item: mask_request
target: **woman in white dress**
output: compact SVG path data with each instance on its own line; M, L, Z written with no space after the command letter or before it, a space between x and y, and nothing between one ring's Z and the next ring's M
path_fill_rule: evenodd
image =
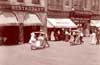
M31 46L31 50L36 49L36 37L34 32L31 33L31 37L29 41L29 42Z
M55 40L54 33L53 31L51 34L51 40L54 41Z
M96 37L96 33L94 32L93 31L90 35L91 41L90 39L91 44L96 44L96 40L97 42Z

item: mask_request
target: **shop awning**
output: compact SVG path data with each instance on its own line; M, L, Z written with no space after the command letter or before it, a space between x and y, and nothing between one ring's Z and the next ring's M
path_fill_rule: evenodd
M18 22L15 16L11 13L5 12L6 13L1 13L0 16L0 26L7 26L14 25L18 25Z
M91 20L91 21L90 25L93 26L100 27L100 20Z
M39 18L39 17L34 14L28 14L25 19L24 24L25 26L36 25L42 25L42 23Z
M63 28L76 28L77 27L75 23L70 19L64 18L48 18L47 21L47 27L49 27L50 29L50 27Z

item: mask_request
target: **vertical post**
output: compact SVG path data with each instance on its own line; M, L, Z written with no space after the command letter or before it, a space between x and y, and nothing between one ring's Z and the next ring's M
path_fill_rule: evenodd
M46 35L47 33L47 0L45 0L44 4L45 2L45 12L41 14L42 23L43 23L42 29Z
M46 0L45 8L45 12L44 17L45 15L45 21L44 25L45 29L45 34L47 34L47 11L48 5L48 1Z
M24 29L23 31L24 27L24 24L23 23L19 23L19 44L23 44L24 42Z
M26 13L27 12L18 12L14 11L13 13L14 13L18 21L19 25L19 42L17 43L22 44L24 43L24 28L23 30L24 26L24 23L23 25L25 17Z

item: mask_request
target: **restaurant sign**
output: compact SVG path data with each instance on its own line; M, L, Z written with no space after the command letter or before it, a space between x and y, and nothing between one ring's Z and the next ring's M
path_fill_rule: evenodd
M6 9L11 10L20 11L24 11L35 12L45 12L45 8L43 7L30 6L17 5L1 5L0 3L0 9L4 10L8 10Z

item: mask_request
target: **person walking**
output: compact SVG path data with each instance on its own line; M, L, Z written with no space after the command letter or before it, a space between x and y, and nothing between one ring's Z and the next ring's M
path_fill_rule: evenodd
M97 30L96 33L96 38L97 40L96 45L99 45L100 43L100 30Z
M95 32L91 32L90 36L91 40L91 44L96 44L97 41L96 34Z
M80 32L80 43L81 45L84 41L83 40L83 35L84 37L83 32Z

